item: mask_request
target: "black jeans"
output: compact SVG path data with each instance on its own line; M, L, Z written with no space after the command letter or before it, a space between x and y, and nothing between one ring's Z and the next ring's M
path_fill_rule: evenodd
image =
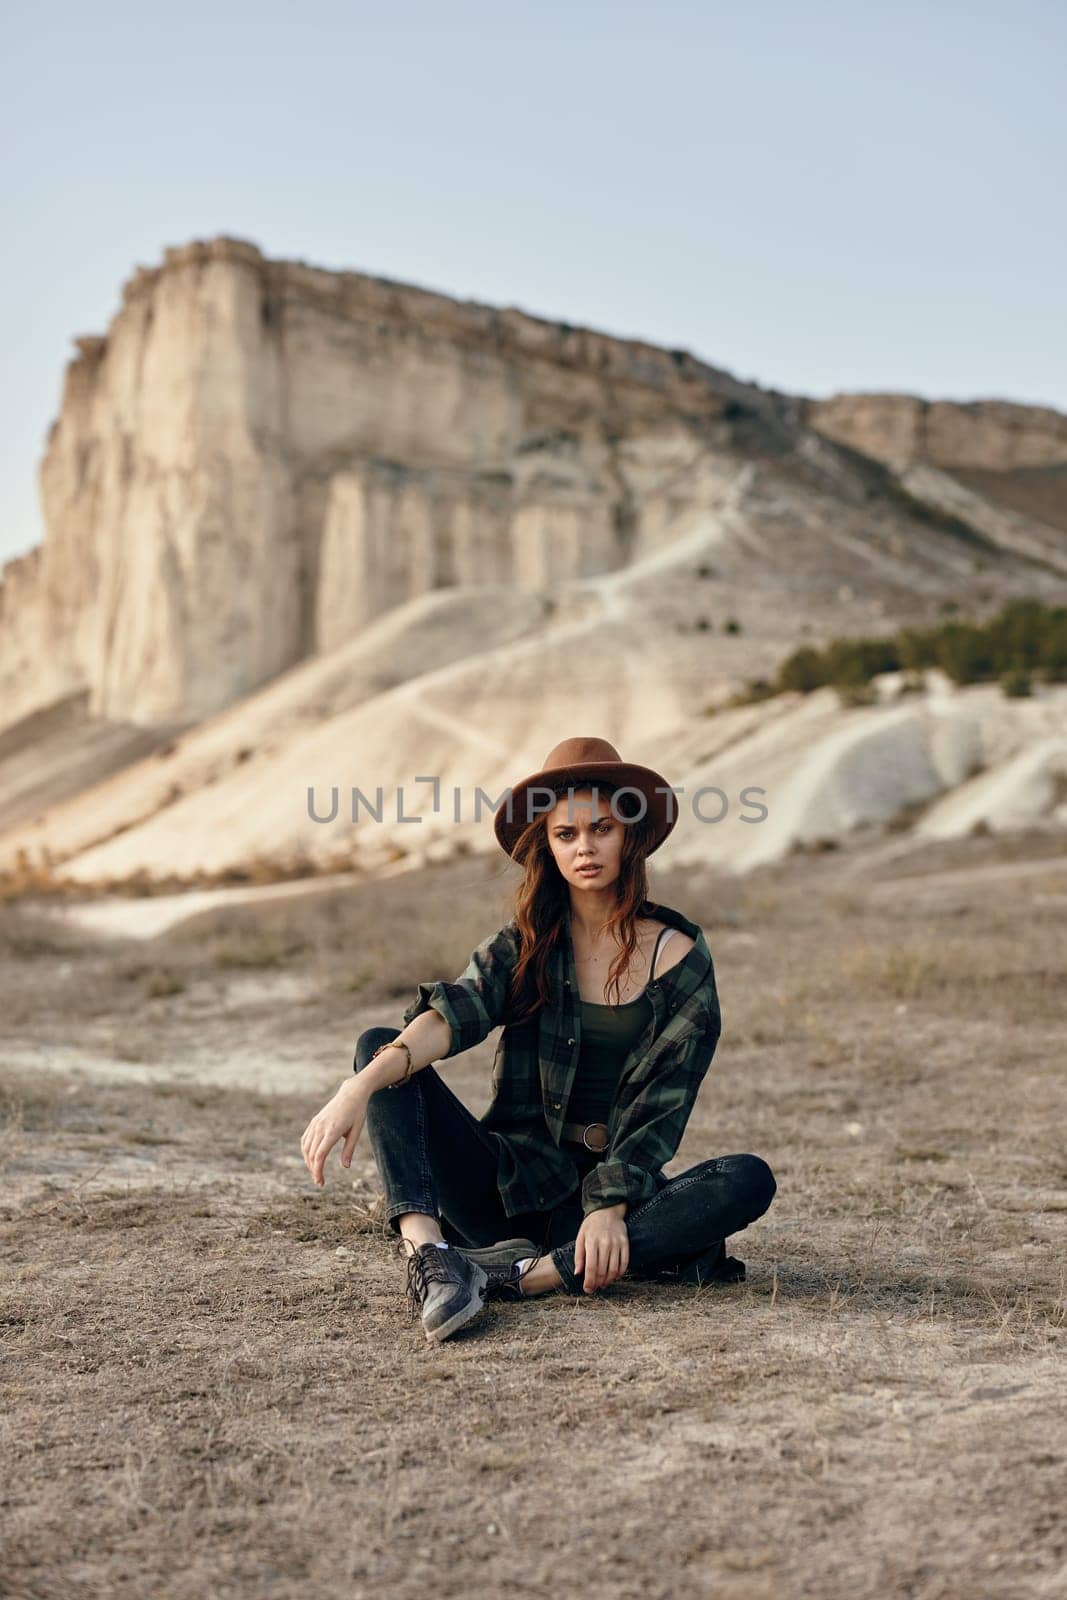
M579 1189L550 1212L536 1211L507 1216L497 1184L496 1146L490 1133L445 1083L433 1066L424 1067L403 1083L374 1092L368 1104L366 1127L385 1192L386 1216L398 1234L400 1214L413 1211L436 1217L448 1243L476 1247L514 1236L531 1238L554 1262L567 1292L582 1293L582 1277L574 1272L574 1245L583 1216ZM715 1275L712 1269L727 1236L741 1230L768 1210L777 1187L767 1162L749 1153L706 1160L670 1179L658 1173L659 1192L625 1214L629 1240L629 1274L653 1276L663 1268L680 1268L683 1281L703 1282ZM377 1027L363 1031L357 1042L354 1071L364 1069L377 1047L398 1036L399 1028ZM599 1159L596 1153L579 1149L575 1154L580 1179Z

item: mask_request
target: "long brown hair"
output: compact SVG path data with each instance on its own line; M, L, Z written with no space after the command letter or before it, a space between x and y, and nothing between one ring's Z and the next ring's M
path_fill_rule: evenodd
M570 914L569 890L552 854L547 828L548 811L532 819L518 839L513 855L524 870L515 894L514 917L521 935L520 956L511 977L505 1014L506 1023L526 1022L536 1015L549 1000L547 969L552 952L564 941L564 918ZM617 903L605 926L614 932L620 944L619 954L609 970L609 984L614 984L616 1006L619 1002L622 979L637 947L636 920L650 909L646 860L653 829L648 815L631 820L626 817L640 802L627 793L612 810L625 825L616 890ZM613 796L616 787L597 782L598 795ZM551 786L558 797L568 791L566 781ZM574 791L593 786L575 783Z

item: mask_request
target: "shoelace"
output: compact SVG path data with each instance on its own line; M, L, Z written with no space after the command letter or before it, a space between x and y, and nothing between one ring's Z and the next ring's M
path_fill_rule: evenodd
M521 1287L522 1281L538 1262L546 1258L549 1252L543 1248L534 1253L528 1260L528 1264L521 1276L517 1274L517 1261L513 1261L507 1267L502 1266L490 1271L490 1287L498 1292L513 1294L515 1298L523 1299L527 1298Z
M547 1258L551 1252L548 1244L553 1221L563 1202L558 1202L551 1208L544 1225L541 1245L529 1260L522 1277L526 1276L541 1260ZM505 1281L507 1288L513 1288L517 1296L525 1298L521 1286L521 1278L511 1276L515 1269L513 1264Z
M440 1250L435 1246L432 1252L420 1253L417 1248L407 1249L409 1242L402 1235L395 1245L397 1253L406 1259L405 1299L410 1319L414 1320L419 1316L422 1303L432 1278L446 1282L450 1274L443 1258L448 1252ZM498 1289L511 1290L518 1297L524 1298L519 1278L514 1276L515 1262L507 1268L496 1269L500 1276L490 1275L490 1280ZM546 1255L542 1248L530 1260L527 1272Z
M411 1319L418 1317L431 1280L448 1281L450 1274L444 1258L448 1252L440 1250L435 1246L430 1250L423 1252L414 1247L409 1251L404 1247L410 1242L401 1237L396 1246L397 1252L407 1258L407 1272L405 1292L406 1301Z

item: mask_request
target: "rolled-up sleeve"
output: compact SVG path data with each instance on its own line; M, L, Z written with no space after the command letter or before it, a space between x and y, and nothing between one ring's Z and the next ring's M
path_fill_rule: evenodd
M451 1036L450 1046L441 1059L446 1059L469 1049L482 1042L492 1030L503 1023L510 977L519 955L520 935L515 923L510 923L480 944L472 954L467 966L456 981L419 982L416 996L403 1014L404 1026L430 1007L438 1012L448 1025Z

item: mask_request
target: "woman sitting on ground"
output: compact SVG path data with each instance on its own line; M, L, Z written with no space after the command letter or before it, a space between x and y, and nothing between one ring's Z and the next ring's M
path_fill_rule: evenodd
M456 982L421 983L402 1028L368 1028L357 1041L354 1073L309 1124L300 1143L305 1162L320 1187L329 1150L344 1140L341 1163L348 1168L365 1121L385 1194L385 1215L407 1260L407 1296L430 1341L440 1342L480 1315L487 1295L523 1299L550 1291L597 1293L626 1274L698 1284L744 1278L743 1264L726 1255L725 1240L766 1212L777 1187L767 1162L749 1153L710 1158L669 1179L662 1169L675 1153L718 1043L720 1016L712 959L702 929L678 911L649 900L645 862L677 820L673 793L658 773L626 762L604 739L574 738L554 747L540 772L522 781L495 815L496 838L523 869L510 922L479 945ZM494 1065L492 1102L479 1120L449 1088L432 1064L474 1047L500 1024L504 1026Z

